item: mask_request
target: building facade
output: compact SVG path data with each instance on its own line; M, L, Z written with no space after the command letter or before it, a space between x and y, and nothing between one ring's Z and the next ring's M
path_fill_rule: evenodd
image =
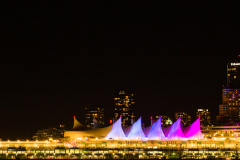
M103 126L105 124L104 121L104 109L101 107L97 105L91 105L87 104L89 105L85 105L85 126L88 128L92 128L96 127L93 125L97 123L96 122L100 125L97 126Z
M210 113L208 109L198 109L198 111L196 113L196 117L197 119L200 115L201 127L210 125L211 124L211 120Z
M171 125L172 125L173 122L172 121L170 117L165 115L158 115L157 117L156 115L156 120L160 118L161 116L161 126L167 127Z
M238 57L235 61L235 62L228 63L227 66L227 86L231 88L240 88L240 55L238 55Z
M129 90L123 89L116 89L114 93L114 101L115 117L114 115L115 120L118 120L122 115L122 123L123 127L127 127L133 124L135 116L134 117L135 99L135 93Z
M238 122L240 118L240 110L239 112L240 106L240 55L238 55L238 59L234 62L230 63L227 64L227 85L223 87L222 92L222 104L219 105L219 116L217 116L217 119L226 123L230 125L230 124L234 124Z
M37 133L34 134L33 137L34 140L54 140L58 139L58 140L64 137L64 133L66 130L66 126L64 125L60 125L56 127L47 128L49 129L38 130Z
M191 116L186 113L187 112L176 112L175 115L176 120L180 117L181 117L182 123L184 126L187 126L191 124Z

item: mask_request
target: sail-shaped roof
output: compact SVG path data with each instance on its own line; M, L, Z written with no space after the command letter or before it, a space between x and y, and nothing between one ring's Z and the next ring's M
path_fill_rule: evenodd
M151 116L151 125L145 128L143 128L144 132L146 137L148 137L149 134L152 127L154 123L154 121Z
M186 138L191 139L197 139L195 138L199 139L202 139L202 135L200 127L200 116L196 121L189 126L184 129L185 135Z
M102 126L94 117L93 120L93 128L101 128Z
M185 137L182 131L181 126L181 117L179 117L177 121L170 126L164 129L165 136L169 139L181 138L185 138Z
M146 137L142 129L142 117L140 117L132 126L131 130L127 137L127 138L131 140L132 139L137 139L146 140Z
M145 135L147 138L149 134L152 127L152 126L152 125L145 128L143 128L144 130Z
M122 128L121 121L122 118L120 117L113 125L111 130L108 134L105 139L125 139L126 137L124 133Z
M84 126L78 121L77 120L74 116L74 122L73 129L84 129Z
M129 134L131 130L133 125L129 126L125 128L124 127L124 132L126 136L126 138Z
M161 140L165 140L166 138L162 130L161 125L161 117L153 124L149 134L148 137L149 140L154 140L158 139Z

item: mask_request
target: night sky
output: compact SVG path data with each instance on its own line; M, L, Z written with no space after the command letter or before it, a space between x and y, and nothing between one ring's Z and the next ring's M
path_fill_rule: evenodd
M113 89L124 88L131 89L136 92L136 118L143 115L143 121L148 122L150 116L159 115L166 115L173 116L176 111L183 111L195 115L197 108L209 108L213 120L218 113L218 106L221 102L221 93L222 85L226 84L226 64L235 60L240 52L240 14L239 3L208 2L202 3L179 2L168 4L157 1L153 1L149 3L129 2L124 1L107 3L102 1L92 2L73 1L66 4L59 1L49 1L45 3L36 3L40 1L13 1L6 3L2 0L0 6L1 23L0 71L0 138L6 139L23 138L29 138L38 130L65 123L70 129L73 124L73 114L83 123L84 110L83 105L88 104L97 104L105 107L106 122L114 116L113 99Z

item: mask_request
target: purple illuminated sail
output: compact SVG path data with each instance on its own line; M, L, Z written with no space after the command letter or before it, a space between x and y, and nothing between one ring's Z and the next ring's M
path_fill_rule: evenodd
M158 139L161 140L165 140L166 138L162 130L161 125L161 117L153 124L149 134L148 135L148 139L150 140L154 140Z
M113 125L111 130L108 134L105 139L126 139L126 137L122 129L121 120L121 116Z
M180 139L185 138L185 137L182 131L181 126L181 117L179 117L179 119L174 123L170 126L164 129L165 136L169 139Z
M132 126L131 130L127 137L127 138L131 140L136 139L146 140L146 137L142 129L142 118L140 117Z
M152 126L152 125L145 128L144 129L145 136L148 137L149 134L152 127Z
M185 135L186 138L191 139L202 139L202 135L200 127L200 116L196 121L189 126L184 129Z
M132 126L128 126L127 128L124 128L124 132L126 137L128 136L131 130L133 125L130 125Z

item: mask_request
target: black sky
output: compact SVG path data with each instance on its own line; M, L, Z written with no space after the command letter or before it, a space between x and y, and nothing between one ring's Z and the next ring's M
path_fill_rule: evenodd
M137 96L136 103L136 116L144 116L144 121L148 121L147 117L158 114L173 116L175 111L184 111L194 114L198 108L209 108L214 118L218 113L218 106L221 102L221 90L226 81L226 63L234 60L240 52L240 24L239 3L235 1L195 3L186 2L166 3L154 1L148 3L130 2L124 1L107 3L102 1L92 2L75 1L66 3L55 1L40 3L36 1L1 1L0 7L1 19L0 78L0 127L0 138L24 138L29 137L38 130L61 124L66 124L71 128L73 114L83 123L83 104L97 104L103 106L106 110L106 121L113 117L113 90L119 88L128 88L136 91Z

